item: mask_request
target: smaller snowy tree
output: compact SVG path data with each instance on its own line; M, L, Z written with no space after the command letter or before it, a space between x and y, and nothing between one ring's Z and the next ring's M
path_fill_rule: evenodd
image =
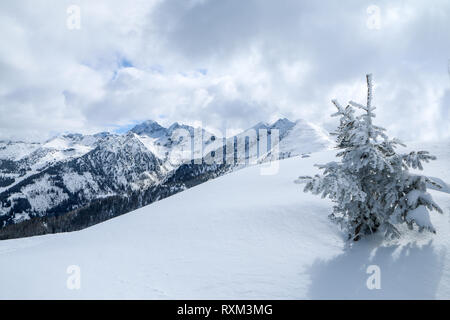
M342 159L338 162L331 162L324 165L317 165L324 173L313 177L301 177L295 182L306 183L304 191L330 198L335 204L329 217L347 231L350 239L358 241L362 236L380 231L385 233L386 237L397 238L400 234L395 225L405 223L412 230L415 224L420 231L427 230L435 233L435 229L431 223L428 210L442 211L427 191L427 183L440 188L438 184L424 176L410 173L409 168L423 170L422 163L437 159L426 151L412 152L405 154L397 153L395 149L399 145L406 146L396 139L389 139L385 133L385 129L377 126L372 123L375 108L372 104L372 77L369 73L367 77L368 94L366 106L352 101L344 108L336 100L332 101L337 109L336 113L331 116L340 116L340 123L335 133L338 152L336 156ZM357 110L361 110L362 114L357 115Z

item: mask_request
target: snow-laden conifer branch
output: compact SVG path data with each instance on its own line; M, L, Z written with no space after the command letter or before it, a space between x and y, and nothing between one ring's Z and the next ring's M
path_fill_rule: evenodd
M338 111L332 116L340 116L340 122L335 134L338 151L337 155L341 160L318 166L323 174L312 177L299 177L296 183L305 183L304 191L330 198L335 203L330 218L347 230L350 239L359 240L362 236L380 231L384 232L386 237L398 237L400 233L395 224L406 223L410 229L417 225L419 231L427 230L435 232L428 215L429 211L443 212L427 192L427 184L432 184L427 177L409 174L408 168L423 169L422 163L437 159L426 151L412 152L405 154L398 154L395 150L397 145L405 146L399 139L389 139L384 128L374 125L372 121L374 108L372 104L373 96L372 75L366 75L368 90L366 107L351 100L345 110L337 100L332 100ZM364 114L356 115L356 109L362 110Z

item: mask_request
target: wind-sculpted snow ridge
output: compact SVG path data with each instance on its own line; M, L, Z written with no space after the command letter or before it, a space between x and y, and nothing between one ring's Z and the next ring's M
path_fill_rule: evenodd
M12 240L0 241L0 299L446 299L450 299L450 223L447 215L433 215L429 218L437 230L437 235L404 230L399 240L387 240L373 235L350 245L345 236L327 217L334 203L300 191L302 187L293 183L298 174L311 175L318 173L314 163L326 163L335 158L335 151L328 150L310 154L309 158L295 157L279 161L279 172L274 175L260 175L263 164L245 168L207 182L137 210L81 231ZM433 176L436 170L448 172L449 158L439 157L424 173ZM431 194L446 212L450 212L450 194L432 190ZM372 287L372 270L380 271L379 289ZM74 278L79 274L79 289L74 288Z
M234 137L224 138L213 134L203 129L177 123L166 128L151 120L136 126L127 133L121 135L106 133L91 135L71 134L61 135L40 144L22 144L15 149L14 143L6 144L0 161L0 239L51 232L76 230L126 212L137 208L208 180L257 162L262 156L266 157L265 161L277 159L278 153L283 158L326 148L326 136L320 129L302 121L292 122L287 119L280 119L272 124L261 123ZM67 218L81 214L80 209L85 216L82 223ZM1 228L17 223L23 223L19 228L10 227L7 232ZM24 226L25 221L36 219ZM303 142L297 144L296 137ZM35 227L41 231L34 232Z

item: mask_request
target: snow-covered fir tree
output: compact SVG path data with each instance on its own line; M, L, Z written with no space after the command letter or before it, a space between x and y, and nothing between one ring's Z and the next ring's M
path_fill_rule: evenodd
M397 139L389 139L384 129L373 124L374 112L375 108L372 104L372 77L369 73L366 78L368 87L367 104L363 105L352 101L344 108L336 100L332 101L338 111L332 116L340 116L340 123L335 133L338 152L339 162L331 162L324 165L317 165L324 173L313 177L300 177L297 183L306 183L304 191L330 198L335 203L330 218L339 224L348 232L349 238L358 241L362 236L378 232L384 232L387 237L397 237L401 234L395 226L404 222L412 230L416 225L419 231L426 230L436 233L430 220L429 211L435 210L442 213L441 209L427 192L427 184L432 184L439 188L441 187L425 176L410 173L409 168L422 169L422 163L437 159L426 151L412 152L405 154L397 153L395 149L399 145L405 146ZM357 110L361 110L362 114L357 115Z

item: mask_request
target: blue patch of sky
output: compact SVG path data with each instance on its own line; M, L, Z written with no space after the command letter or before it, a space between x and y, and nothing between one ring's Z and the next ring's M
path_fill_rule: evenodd
M198 72L204 75L207 75L208 71L206 68L200 68L196 70L198 71Z
M118 62L119 68L127 68L134 67L133 63L128 59L124 57L121 57L119 60L119 64Z
M115 80L117 76L118 70L122 69L123 68L131 68L135 67L132 62L132 61L125 57L118 54L117 57L117 64L115 69L113 72L112 80Z

